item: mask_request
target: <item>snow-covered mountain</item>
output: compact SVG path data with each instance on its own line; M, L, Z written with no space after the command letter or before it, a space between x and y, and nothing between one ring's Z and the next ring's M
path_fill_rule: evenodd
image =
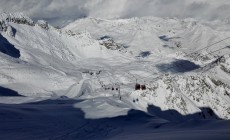
M78 20L61 29L53 27L43 20L36 22L21 14L1 14L0 19L0 96L1 94L0 103L9 104L19 104L33 102L50 99L75 99L83 101L74 105L75 108L79 108L85 113L85 117L89 119L109 118L126 115L130 109L139 110L143 111L151 115L156 116L169 121L193 119L230 119L230 25L219 22L200 22L193 19L186 19L182 20L176 19L147 17L126 19L108 20L88 18ZM143 90L135 90L136 83L144 85Z

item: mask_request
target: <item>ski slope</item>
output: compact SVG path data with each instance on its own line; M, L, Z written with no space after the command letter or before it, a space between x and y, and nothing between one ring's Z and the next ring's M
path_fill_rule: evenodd
M0 100L1 116L0 139L14 139L16 135L21 139L129 139L140 138L149 139L153 137L157 139L167 139L171 137L177 139L188 137L192 139L203 137L207 139L229 139L228 125L230 117L230 40L229 25L219 22L202 22L191 19L181 20L177 19L148 17L138 18L109 20L90 18L80 19L61 29L54 28L45 21L35 22L25 15L19 14L4 14L0 15ZM135 90L135 82L146 85L146 90ZM25 126L19 132L19 126Z

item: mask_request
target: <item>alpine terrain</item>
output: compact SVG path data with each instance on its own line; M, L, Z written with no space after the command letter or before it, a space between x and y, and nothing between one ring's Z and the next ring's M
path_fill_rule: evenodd
M54 140L69 139L81 140L128 139L162 140L167 139L210 139L230 140L230 97L230 24L222 21L205 22L191 19L145 17L125 19L114 19L108 20L89 17L77 20L62 28L53 27L44 20L34 21L25 15L18 13L11 14L1 13L0 19L0 139L40 139L50 139Z

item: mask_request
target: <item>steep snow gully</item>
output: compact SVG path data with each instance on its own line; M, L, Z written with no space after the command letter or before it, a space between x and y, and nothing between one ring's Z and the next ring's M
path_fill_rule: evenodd
M0 125L0 139L52 139L56 140L63 139L147 139L157 139L161 140L168 139L230 139L230 46L230 25L222 22L203 22L192 19L180 19L147 17L139 18L108 20L88 18L78 20L61 29L53 27L43 20L35 22L25 15L19 14L5 14L0 14Z

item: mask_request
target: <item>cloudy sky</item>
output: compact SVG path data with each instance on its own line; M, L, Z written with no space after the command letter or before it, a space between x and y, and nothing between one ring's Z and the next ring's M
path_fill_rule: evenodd
M44 19L48 21L54 25L62 25L77 19L80 18L89 16L93 17L106 18L125 18L147 16L168 17L172 17L185 18L190 17L204 20L208 20L225 19L230 17L230 0L0 0L0 12L22 12L28 15L34 19Z

